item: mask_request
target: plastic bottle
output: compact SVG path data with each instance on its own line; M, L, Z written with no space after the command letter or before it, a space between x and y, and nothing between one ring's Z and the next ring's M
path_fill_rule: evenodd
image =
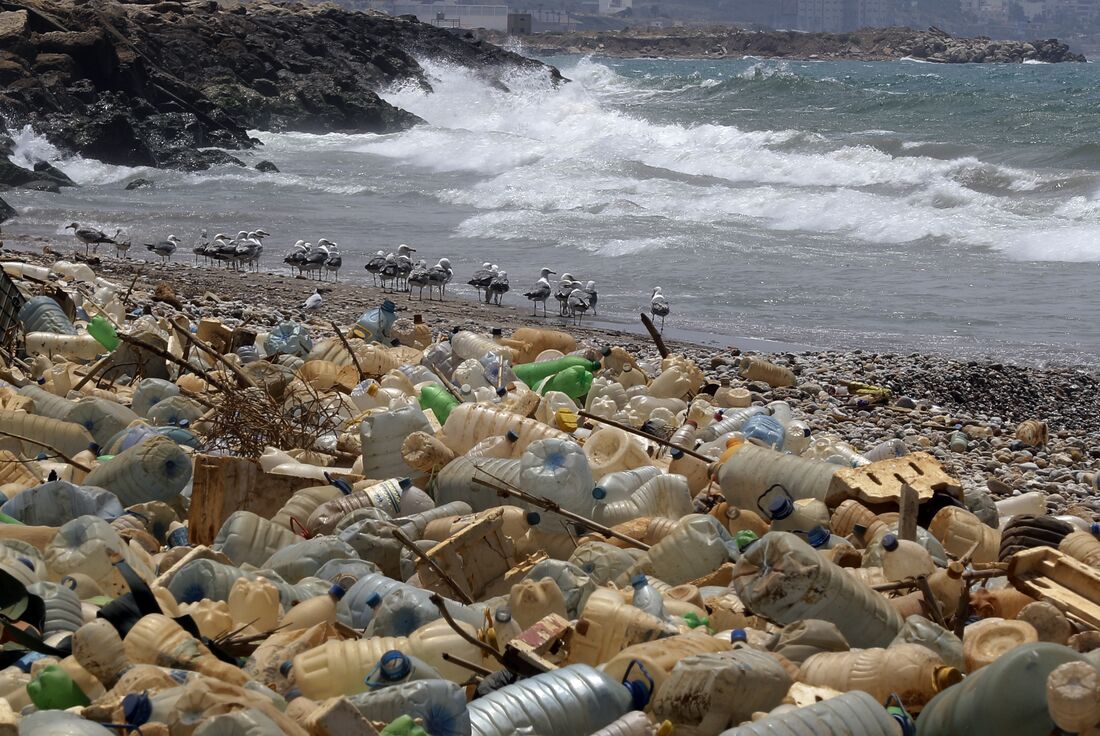
M906 618L904 626L891 644L891 648L901 643L918 644L925 647L938 655L944 663L960 671L966 671L963 645L962 641L952 633L921 615L912 615Z
M746 549L734 569L732 586L748 608L784 625L806 618L818 618L830 621L839 628L851 645L861 647L886 646L897 634L904 622L883 597L825 558L797 536L783 532L770 532Z
M699 654L688 657L678 662L655 695L651 711L657 719L667 719L690 733L718 733L729 727L750 719L755 712L766 712L779 705L792 685L791 676L776 658L764 652L746 648L728 652Z
M662 620L626 603L618 593L606 588L597 588L588 597L579 618L580 622L572 638L568 658L568 662L598 665L605 662L625 647L671 634L675 631Z
M935 514L927 530L941 542L946 551L957 558L962 558L976 544L971 560L980 563L997 561L1000 544L1000 532L982 523L975 515L964 509L956 507L945 507Z
M633 470L652 464L642 445L624 431L613 427L604 427L593 433L586 441L584 447L593 474L600 478L614 472Z
M738 369L739 375L744 379L750 381L763 381L774 388L779 387L793 386L797 383L794 374L789 368L774 364L757 357L745 356L741 359Z
M512 586L508 599L508 608L512 618L522 629L527 629L549 614L556 614L563 617L567 616L565 601L561 590L552 578L545 577L538 580L525 579Z
M869 450L863 453L864 458L873 462L900 457L909 454L909 449L903 440L896 438L894 439L886 440L876 445Z
M679 448L671 451L671 459L669 465L669 474L680 475L687 479L690 492L694 496L709 487L711 480L709 472L709 464L695 457L686 455Z
M392 301L385 299L380 307L368 311L361 315L350 331L350 335L371 342L387 342L391 335L391 329L396 319L396 306Z
M720 411L715 414L715 420L712 424L700 429L697 435L697 440L704 443L712 441L728 433L740 430L751 417L758 415L766 414L767 410L760 406L749 406L749 407Z
M587 457L579 445L571 440L551 438L533 442L526 449L520 461L520 486L529 493L558 503L563 509L587 516L591 514L593 481ZM553 528L554 524L547 524L548 528Z
M681 398L689 397L696 388L688 373L680 363L674 363L659 374L651 383L649 387L649 395L661 398Z
M649 568L655 577L671 586L686 583L707 575L729 560L728 534L718 521L712 517L693 514L682 518L670 534L651 547L647 554Z
M773 417L763 414L756 414L745 421L740 430L747 441L753 441L757 444L780 451L784 449L786 433L782 424Z
M809 533L814 527L822 526L829 529L830 515L828 507L823 502L816 499L802 499L796 502L784 488L777 484L757 500L757 507L761 509L770 520L770 530L775 531L783 531Z
M223 553L236 565L250 564L256 566L261 565L278 550L296 541L297 537L288 529L272 522L250 511L234 511L224 522L212 545L214 549Z
M375 479L399 478L415 475L414 470L407 465L402 458L400 450L406 436L417 431L435 434L422 410L418 406L406 405L392 410L366 416L360 424L360 437L362 444L362 476Z
M775 734L790 734L799 736L822 735L896 736L901 732L898 723L874 697L867 693L857 690L829 698L801 708L781 709L759 720L743 724L723 732L722 736L771 736ZM942 731L940 735L954 732Z
M116 330L102 315L97 315L87 324L87 332L108 352L114 351L120 343Z
M780 453L773 450L747 443L734 447L720 464L717 473L717 479L727 500L732 504L744 508L754 508L758 498L770 488L779 485L786 489L793 499L811 498L824 499L838 467L828 463Z
M657 618L666 618L664 602L661 596L649 583L644 574L637 574L631 578L631 585L633 589L632 605L637 608Z
M598 362L588 360L579 356L567 356L556 360L533 363L527 363L516 365L513 369L517 377L532 389L548 378L570 368L579 368L591 374L600 370L601 366Z
M18 318L22 325L25 333L44 332L65 335L76 335L77 331L56 301L47 296L36 296L27 300L19 310Z
M463 330L455 333L451 336L450 342L453 355L457 357L459 361L474 359L479 359L488 354L493 353L501 356L512 362L515 357L513 351L508 346L502 345L487 336Z
M841 547L851 547L852 545L845 539L836 535L831 534L825 526L816 526L804 535L807 542L815 549L820 552L823 552ZM800 533L796 532L800 536L804 536ZM834 558L829 557L830 560Z
M880 543L883 549L883 572L887 579L894 582L930 575L936 570L936 566L928 552L922 546L915 542L907 540L900 540L895 534L886 534Z
M595 497L608 503L627 499L644 484L653 478L661 475L661 470L655 466L647 465L635 469L618 471L602 475L594 488L601 489L602 494L593 493Z
M1094 666L1081 662L1069 662L1058 667L1048 676L1046 684L1047 702L1052 719L1060 730L1069 733L1087 733L1100 722L1100 674Z
M659 725L654 723L643 711L631 711L607 726L593 733L592 736L668 736L672 731L672 724L666 721Z
M640 680L629 681L624 687L624 680L583 664L574 664L550 672L542 673L506 686L473 701L468 705L473 732L479 736L507 736L524 732L546 734L590 734L610 724L633 709L640 709L647 704L652 689L650 685ZM629 674L642 678L646 676L636 668Z
M1100 569L1100 541L1091 533L1079 531L1075 531L1063 538L1058 547L1059 551L1091 567Z
M962 576L965 569L963 565L957 561L951 560L946 568L937 568L928 578L929 587L940 605L941 611L945 617L952 617L957 610L964 585Z
M378 508L391 516L398 516L402 511L404 494L413 488L411 480L407 478L386 480L350 494L337 497L318 506L310 515L305 523L305 528L312 534L328 534L333 532L341 518L358 509L371 507Z
M989 734L1048 734L1053 728L1043 685L1054 670L1065 663L1085 661L1085 657L1065 646L1041 642L1023 645L1006 653L991 664L968 676L962 683L939 694L926 705L917 721L917 736L942 736L946 734L971 734L978 736Z
M367 677L365 683L371 690L375 690L400 685L404 683L425 680L436 680L441 679L439 673L425 663L398 650L390 650L383 654L374 670Z
M841 503L833 512L831 519L832 532L846 537L852 535L857 525L863 527L862 537L867 541L886 533L887 527L872 511L854 499L850 499Z
M368 720L391 724L382 731L388 736L406 734L410 736L422 736L427 733L433 736L467 736L471 735L470 718L466 707L464 690L453 683L442 680L419 680L369 692L361 692L348 699Z
M152 570L123 541L114 528L101 518L86 515L77 517L61 526L55 535L46 546L44 555L47 566L54 579L73 573L85 573L110 595L115 596L125 594L129 589L113 562L120 557L125 560L147 579L153 579Z
M572 398L577 399L585 396L590 389L593 378L593 374L581 366L571 366L549 377L539 384L536 389L539 393L544 395L550 392L561 392Z
M28 736L108 736L114 732L94 721L88 720L68 711L56 710L44 710L25 715L19 725L19 733Z
M813 655L804 662L799 671L798 680L809 685L830 687L842 692L857 690L870 693L884 704L895 692L906 705L921 706L941 691L961 681L962 675L957 669L947 666L937 654L918 644L895 644L887 648L874 648L840 652L830 652Z
M138 620L127 634L123 642L126 656L134 663L146 663L193 671L239 686L243 685L249 680L243 671L234 666L220 661L198 640L192 637L173 620L161 614L148 614Z
M502 650L511 641L523 632L522 628L511 615L511 610L504 606L496 610L493 617L493 630L498 649Z
M714 395L714 401L715 405L721 408L744 408L751 405L751 395L749 391L742 387L731 387L731 381L727 377L720 380L720 386Z
M271 519L272 522L290 530L299 532L305 529L305 525L309 517L319 506L328 501L341 497L343 493L339 488L330 484L306 487L295 492Z
M1038 642L1038 633L1031 624L1020 620L1009 620L998 618L985 618L966 627L963 639L964 654L967 666L967 671L971 674L995 661L1006 653L1024 644Z
M536 440L553 437L562 438L568 437L564 433L534 420L519 416L499 407L473 404L461 404L452 411L444 425L441 438L448 447L457 454L465 453L481 440L491 436L502 436L512 429L518 436L516 442L515 453L522 453L530 443Z
M609 503L602 495L605 491L602 486L597 486L592 492L595 502L591 508L591 518L604 525L613 526L641 517L661 517L677 521L693 511L692 496L686 478L680 475L658 474L651 478L627 498Z
M28 592L42 598L45 606L45 614L43 622L42 634L45 638L55 634L73 633L84 623L81 604L80 600L70 587L50 582L40 581L26 587Z
M948 438L948 446L951 451L957 453L965 453L969 448L969 437L962 429L961 425L956 425L955 431L950 434Z
M624 677L635 661L639 662L652 679L654 692L659 692L669 674L678 662L689 656L707 653L713 653L729 651L731 647L729 640L720 640L707 634L703 632L695 631L631 645L617 653L602 665L601 669L610 676L617 678Z
M1009 517L1026 514L1038 516L1043 516L1047 514L1046 495L1036 490L1019 495L995 501L998 517Z
M228 607L234 623L238 627L247 625L254 632L265 632L275 630L282 615L278 589L270 582L261 578L253 580L242 578L234 582L228 597Z

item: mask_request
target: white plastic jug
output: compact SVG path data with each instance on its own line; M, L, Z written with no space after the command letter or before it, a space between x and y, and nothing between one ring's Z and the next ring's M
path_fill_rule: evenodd
M605 426L592 434L585 442L584 451L588 458L592 474L597 477L620 471L634 470L653 463L646 452L644 440L636 439L621 429Z
M406 464L401 455L401 447L409 433L420 431L432 435L434 431L423 412L417 405L408 404L395 409L366 415L360 425L360 436L362 444L362 476L377 480L405 477L416 475L415 470Z

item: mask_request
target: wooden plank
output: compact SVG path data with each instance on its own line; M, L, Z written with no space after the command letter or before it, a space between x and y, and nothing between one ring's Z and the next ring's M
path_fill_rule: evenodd
M315 479L264 473L257 461L248 458L196 455L194 461L193 487L188 526L190 542L195 545L208 545L212 543L225 520L236 510L247 510L269 519L277 513L291 496L300 489L325 484ZM361 477L336 474L353 483Z
M899 516L898 537L903 540L916 541L917 521L920 500L917 491L906 482L901 486L901 494L899 508Z
M921 502L927 501L937 492L946 493L961 500L962 490L959 481L951 477L931 454L924 452L916 452L901 457L887 459L851 469L842 468L836 472L828 489L825 501L832 508L846 500L855 499L869 505L886 504L900 504L903 486L909 485L916 491Z
M1009 580L1017 590L1039 600L1050 602L1068 616L1094 629L1100 629L1100 571L1093 568L1055 549L1048 547L1038 547L1018 552L1010 558L1007 574Z

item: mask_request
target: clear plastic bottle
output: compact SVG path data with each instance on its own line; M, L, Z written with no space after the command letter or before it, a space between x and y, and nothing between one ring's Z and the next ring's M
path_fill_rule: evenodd
M450 341L453 354L460 360L479 359L491 353L503 356L510 361L514 359L513 349L495 342L491 337L463 330L453 334Z
M665 607L661 594L652 587L644 574L636 574L631 579L631 585L633 589L632 605L637 608L657 618L665 618Z
M709 464L696 457L687 455L678 449L673 449L671 455L671 459L668 470L669 474L680 475L687 478L689 489L693 495L700 493L710 485L711 481L709 469Z
M596 494L594 489L594 495L597 499L610 503L628 498L643 485L653 478L661 474L661 470L657 466L647 465L636 469L617 471L603 475L599 480L595 488L602 490L602 494Z
M440 674L429 665L398 650L390 650L383 654L374 670L366 676L365 683L370 690L379 690L384 688L397 686L409 682L441 679Z
M700 430L697 437L700 442L710 442L727 433L741 430L746 423L751 417L768 413L764 407L756 406L752 406L739 409L725 410L716 414L714 423Z
M608 502L602 497L603 489L598 486L591 492L595 501L591 508L591 518L600 523L611 526L642 517L662 517L677 520L692 512L692 495L685 476L670 474L658 474L647 481L627 498L618 501Z

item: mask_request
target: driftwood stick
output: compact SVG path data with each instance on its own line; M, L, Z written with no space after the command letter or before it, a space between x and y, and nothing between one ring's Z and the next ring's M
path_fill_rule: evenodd
M656 346L661 357L666 358L670 353L664 342L661 334L656 328L649 316L644 313L640 315L642 322Z
M465 590L432 559L422 550L400 529L395 528L392 533L395 539L410 551L416 557L430 567L435 574L446 583L461 601L468 605L473 603L474 601Z
M173 326L179 335L193 345L209 355L222 364L232 373L233 373L242 385L252 388L259 388L255 382L249 377L243 373L240 369L211 347L202 341L191 335L190 332L179 325L173 323Z
M223 393L232 393L232 389L213 377L206 371L178 358L160 347L146 343L124 333L119 333L118 337L121 341L141 350L149 352L176 365L185 370L196 374Z
M351 358L353 364L357 371L360 381L364 381L367 377L359 361L357 356L343 333L335 321L331 319L330 323L336 335Z
M610 426L641 437L668 448L679 450L687 456L703 461L709 465L715 462L714 458L707 457L691 449L674 444L667 440L654 436L635 428L610 419L603 418L584 411L579 411L578 415L583 418Z

